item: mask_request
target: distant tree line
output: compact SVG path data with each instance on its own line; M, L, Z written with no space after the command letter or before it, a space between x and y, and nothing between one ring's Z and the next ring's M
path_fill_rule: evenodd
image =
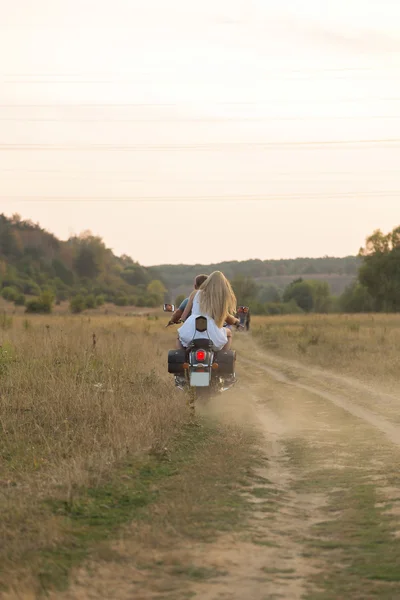
M166 291L164 284L159 279L155 271L151 272L126 255L118 257L106 246L101 238L87 231L64 242L32 222L15 215L10 218L1 213L0 218L0 294L5 299L18 305L26 305L27 312L50 312L54 303L59 303L66 300L70 301L72 312L79 312L87 308L93 308L108 302L123 306L130 305L152 307L162 304Z
M255 279L260 279L273 277L292 276L333 275L356 275L361 262L359 256L349 256L342 258L325 256L320 258L304 258L269 260L260 260L256 259L243 261L233 261L217 263L209 265L187 265L183 264L175 265L161 265L154 267L150 267L150 271L161 274L171 288L175 288L182 284L187 285L198 272L210 273L216 270L222 271L230 280L244 274Z
M80 312L87 308L94 308L108 302L123 306L135 306L158 307L179 286L185 293L176 298L177 305L192 287L194 274L209 273L217 269L223 271L231 281L240 304L250 305L253 313L264 314L347 312L400 312L400 226L387 234L377 230L369 236L357 256L338 258L326 256L318 259L302 258L286 260L262 260L235 261L206 265L164 265L146 268L126 255L118 257L105 245L102 239L88 231L62 242L38 225L17 215L10 218L0 213L0 296L18 306L25 306L28 312L50 312L54 303L69 301L72 312ZM353 281L341 294L333 294L329 284L323 277L344 276ZM277 282L287 281L285 285L264 281L269 277L277 276Z
M400 226L385 234L377 230L367 238L365 246L361 248L358 254L358 272L354 282L339 296L332 295L328 283L320 280L296 278L282 290L273 284L257 286L256 282L250 277L238 275L231 281L240 302L251 304L254 313L265 314L281 314L294 312L317 313L339 312L348 313L379 312L400 312Z
M324 281L299 278L295 279L283 289L274 284L259 285L250 277L238 275L231 281L239 303L250 306L253 314L263 314L272 315L308 312L326 313L334 311L337 307L337 300L331 294L328 283Z
M194 272L210 272L214 269L220 269L229 275L239 303L249 305L254 314L265 314L269 315L297 313L327 313L400 312L400 226L385 234L377 230L367 238L365 246L361 248L357 256L343 258L299 259L276 261L253 261L222 263L207 266L165 265L157 267L160 273L175 284L181 280L192 279ZM327 281L313 278L312 273L322 274L324 269L326 274L355 273L354 281L340 294L333 294ZM279 272L295 272L296 276L288 285L280 286L275 283L265 282L256 279L272 271ZM308 274L303 277L301 271Z

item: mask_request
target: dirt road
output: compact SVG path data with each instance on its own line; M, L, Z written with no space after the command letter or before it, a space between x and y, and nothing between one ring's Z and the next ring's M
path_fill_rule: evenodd
M362 382L301 365L263 352L250 335L243 335L238 342L240 383L235 391L210 403L203 411L228 422L233 421L261 432L260 451L268 460L255 469L252 485L243 490L254 510L244 532L217 537L214 542L174 548L174 556L209 576L184 579L180 590L157 592L143 579L139 588L128 561L97 571L94 577L84 577L70 589L67 598L107 598L144 600L150 598L218 600L252 600L283 599L400 598L400 494L399 490L400 442L400 396L368 388Z

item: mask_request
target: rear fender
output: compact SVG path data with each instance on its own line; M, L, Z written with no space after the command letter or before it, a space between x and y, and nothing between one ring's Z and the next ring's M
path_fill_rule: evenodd
M196 356L199 349L192 349L189 354L189 379L191 387L210 387L212 374L212 365L214 357L214 352L210 350L203 350L205 355L203 360L199 361Z

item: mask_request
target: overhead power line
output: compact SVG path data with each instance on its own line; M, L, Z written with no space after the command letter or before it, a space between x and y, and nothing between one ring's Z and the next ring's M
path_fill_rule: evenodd
M37 196L0 196L0 200L19 201L28 201L26 202L41 201L52 202L56 201L79 202L116 202L149 203L154 202L165 203L176 202L180 203L201 202L261 202L279 200L298 200L333 198L367 198L400 196L400 190L380 190L368 192L362 191L358 192L320 193L253 195L242 195L210 196L212 195L179 197L173 196L169 197L163 196L117 196L113 197L101 196L53 196L49 197Z
M292 68L294 67L287 68L278 66L268 68L262 67L265 72L289 73L308 72L330 72L357 71L392 70L400 69L400 63L398 64L390 64L364 67L356 66L322 67L306 67ZM99 71L91 70L93 71L67 72L63 73L57 72L38 72L34 73L30 72L6 73L2 74L6 77L43 77L68 76L72 77L76 76L93 75L102 75L106 76L111 75L116 76L133 75L135 72L128 71L117 73L114 71L107 71L103 70Z
M11 168L2 168L0 173L16 173L20 174L24 173L35 174L57 174L69 176L74 175L78 177L92 174L97 176L104 177L119 175L132 175L132 170L118 171L107 171L103 169L99 170L83 170L41 169ZM378 169L373 171L369 170L367 172L361 171L347 170L333 171L329 170L323 171L318 170L317 175L359 175L364 177L369 175L388 174L399 174L399 169ZM264 173L265 176L271 175L272 176L281 175L286 177L301 174L291 170L279 171L274 170L269 173ZM226 179L217 179L211 180L203 178L197 182L215 182L217 181L226 182ZM302 174L312 177L313 182L315 177L315 173L310 171L306 172L302 171ZM254 179L249 179L244 182L260 182L260 180ZM149 177L154 177L154 173L149 173ZM190 178L189 183L196 182ZM269 178L266 182L270 181ZM144 182L145 180L139 180Z
M311 67L291 68L279 67L267 68L263 67L263 72L274 73L282 73L325 72L364 72L392 70L400 69L400 64L388 64L384 66L354 67L344 66L346 67ZM103 71L92 71L68 72L32 72L4 73L3 77L83 77L89 75L100 76L98 75L119 77L136 75L131 71L117 73L114 71Z
M269 122L292 121L307 121L354 120L393 120L400 119L400 115L376 115L364 116L359 115L355 116L325 116L281 117L233 117L195 118L156 118L152 119L146 118L124 119L84 118L48 118L0 117L0 122L40 122L71 123L212 123L253 122Z
M150 75L146 80L140 76L136 78L125 78L93 79L51 79L13 78L3 79L2 84L19 84L26 85L32 84L57 85L64 84L69 85L73 84L88 85L96 85L113 84L143 86L155 85ZM284 81L299 82L317 79L315 75L321 76L321 74L328 73L325 71L315 72L315 74L305 74L301 72L296 72L291 76L271 75L260 70L260 74L264 75L267 81ZM376 75L370 75L358 72L357 77L354 73L346 75L345 74L339 75L330 73L326 76L331 80L362 80L368 79L373 81L380 80L392 80L393 74L383 74L378 70ZM161 81L169 81L165 77ZM160 82L160 77L157 77L157 82Z
M388 138L386 139L318 141L272 142L224 142L201 144L145 144L125 145L101 144L0 144L0 151L115 151L141 151L164 150L176 151L183 150L207 151L220 150L230 150L251 148L264 149L302 147L336 147L356 145L399 144L400 138Z
M0 104L0 108L7 108L11 109L24 108L57 108L64 109L69 108L73 109L92 108L129 108L144 107L148 108L152 107L182 107L187 106L192 107L193 101L184 101L178 103L168 102L161 103L145 102L115 103L95 103L91 102L83 103L26 103L14 104L6 103ZM281 98L272 98L265 102L246 101L238 102L214 101L205 101L203 106L263 106L276 103L280 104L290 100L292 103L293 99L286 96ZM376 96L362 96L360 97L330 98L321 103L316 97L315 102L319 104L363 102L372 101L400 101L400 97ZM301 98L296 98L296 104L310 103L309 98L301 102Z

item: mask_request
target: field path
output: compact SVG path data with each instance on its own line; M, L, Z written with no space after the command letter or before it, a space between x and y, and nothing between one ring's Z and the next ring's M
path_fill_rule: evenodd
M263 351L249 334L237 337L239 383L234 391L212 401L200 411L229 423L233 421L261 432L260 453L267 459L254 467L252 485L243 488L243 493L252 505L251 517L244 531L219 536L213 543L184 544L171 550L174 560L191 567L195 576L182 578L181 586L177 588L175 575L157 572L157 586L148 575L140 577L126 555L123 566L117 563L95 570L91 576L81 576L63 597L71 600L92 598L185 600L191 598L202 600L267 600L281 598L287 600L306 598L322 600L378 598L387 599L400 597L400 498L398 474L400 470L400 396L366 386L363 382L275 356Z
M265 496L260 483L251 501L261 504L261 511L255 511L251 543L230 539L221 540L210 549L200 548L196 562L216 567L224 572L224 576L194 586L195 597L207 600L238 599L246 597L256 600L275 598L296 599L311 597L319 591L321 599L336 596L327 594L314 583L327 567L326 560L308 546L308 541L313 539L315 526L326 521L326 505L337 481L324 481L322 486L312 486L305 492L298 483L307 477L307 471L345 470L349 466L366 474L387 501L398 500L396 490L389 486L385 476L393 467L388 458L398 461L399 454L393 454L393 445L400 445L400 397L366 385L358 380L312 367L265 352L259 347L251 336L245 335L238 340L240 385L224 407L222 399L216 411L243 422L253 420L256 427L264 433L264 450L268 459L268 468L257 472L266 478ZM299 449L313 447L309 465L298 460L287 451L292 446ZM269 488L273 489L278 499L276 512L261 512L270 501ZM370 590L354 591L354 598L369 598L375 595L375 584L371 584ZM383 584L391 594L392 585ZM370 455L370 462L365 461L365 452Z

